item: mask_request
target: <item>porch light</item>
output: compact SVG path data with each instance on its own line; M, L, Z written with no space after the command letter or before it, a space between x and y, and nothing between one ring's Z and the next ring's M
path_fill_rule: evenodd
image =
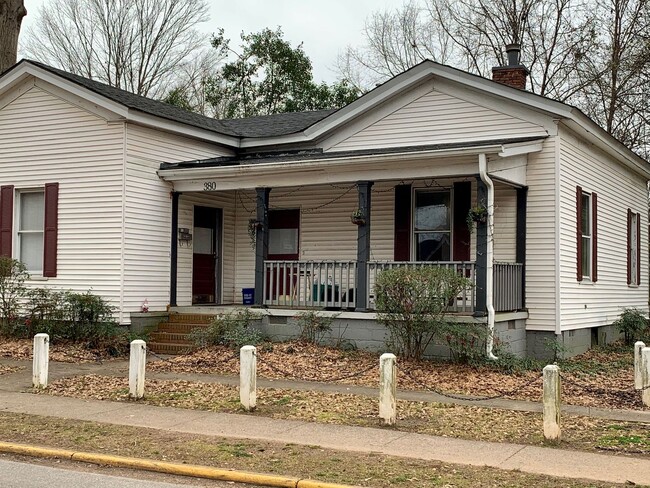
M192 235L190 232L189 228L179 228L178 231L178 242L180 247L187 246L185 247L190 247L192 242Z

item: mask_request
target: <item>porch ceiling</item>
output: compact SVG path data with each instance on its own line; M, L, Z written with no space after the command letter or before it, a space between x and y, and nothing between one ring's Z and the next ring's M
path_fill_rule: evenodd
M364 151L323 153L318 151L307 151L241 158L228 158L180 163L163 163L158 173L163 180L173 182L175 191L221 191L256 188L262 186L275 188L334 183L354 182L364 180L379 181L401 179L456 177L474 175L478 173L478 154L489 154L498 168L500 158L520 157L519 171L509 175L515 184L525 184L525 157L527 153L541 150L541 138L529 138L417 147L370 152Z

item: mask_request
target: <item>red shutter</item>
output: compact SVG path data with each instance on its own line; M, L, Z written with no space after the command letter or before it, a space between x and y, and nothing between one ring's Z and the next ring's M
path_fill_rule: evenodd
M637 276L637 285L641 285L641 279L640 281L641 275L641 214L637 212L637 230L636 228L637 234L636 233L637 241L636 245L637 253L637 270L636 268Z
M452 259L455 261L470 261L470 250L471 234L467 223L467 219L471 206L471 182L458 182L454 183L453 210L453 255Z
M630 285L632 281L631 276L632 278L631 263L631 245L632 247L631 238L632 214L632 210L628 208L627 213L627 284Z
M12 257L13 223L14 185L7 185L0 188L0 255L8 257Z
M394 227L394 261L410 261L411 216L411 184L397 185L395 188Z
M58 197L59 183L47 183L45 186L45 210L44 233L44 249L43 276L48 277L57 277L57 249L58 227Z
M597 267L598 258L597 251L597 220L598 222L597 213L597 193L592 193L591 201L592 203L592 216L591 214L592 222L592 274L591 278L592 282L596 282L598 278Z
M577 235L577 281L582 281L583 278L582 273L582 231L581 227L582 205L582 189L579 185L576 188L576 193Z

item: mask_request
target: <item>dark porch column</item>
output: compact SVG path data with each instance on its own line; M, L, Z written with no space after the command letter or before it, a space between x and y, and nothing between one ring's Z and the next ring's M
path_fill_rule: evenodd
M264 262L267 258L268 252L268 243L269 239L268 224L269 196L271 189L263 187L261 188L256 188L256 236L255 259L255 305L259 306L263 304L264 270Z
M526 284L525 279L526 273L526 229L527 197L528 187L517 188L517 201L516 224L516 262L522 264L522 283L521 287L522 299L521 298L522 307L525 308Z
M366 311L367 300L368 296L368 273L367 264L370 258L371 207L371 190L373 183L372 181L357 181L359 202L357 207L365 217L365 223L358 226L357 261L356 306L356 311Z
M483 316L487 313L486 304L487 261L487 238L488 232L487 222L478 222L476 228L477 237L476 248L476 268L475 272L476 280L476 303L474 315L479 316ZM477 206L486 205L487 199L487 187L479 177L477 177Z
M177 306L177 285L178 237L178 221L179 199L181 193L173 191L172 194L172 204L171 227L171 247L170 280L170 306Z

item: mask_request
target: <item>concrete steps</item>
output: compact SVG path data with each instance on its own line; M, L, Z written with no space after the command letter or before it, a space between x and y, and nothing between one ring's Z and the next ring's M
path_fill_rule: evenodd
M155 331L151 332L149 339L148 346L154 353L161 354L177 355L186 353L195 346L188 336L191 331L197 328L206 328L214 318L214 315L190 313L170 313L168 321L159 323Z

